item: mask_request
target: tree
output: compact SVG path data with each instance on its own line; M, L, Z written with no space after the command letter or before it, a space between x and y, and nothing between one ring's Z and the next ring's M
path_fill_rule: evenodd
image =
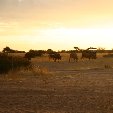
M54 51L52 49L48 49L47 52L49 54L53 53Z
M77 47L74 47L74 49L79 50L81 50Z
M97 48L97 50L104 50L106 49L102 47L98 47L100 48Z
M105 52L105 48L100 47L96 49L98 50L97 51L101 53Z
M11 50L7 45L4 49L3 47L3 52L6 53L10 53L11 51Z

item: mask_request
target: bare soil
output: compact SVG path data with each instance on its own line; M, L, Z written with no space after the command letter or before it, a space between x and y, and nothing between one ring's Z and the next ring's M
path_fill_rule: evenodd
M103 58L101 57L95 60L90 61L86 59L84 61L80 60L77 62L73 62L69 63L67 57L68 59L68 55L63 57L62 61L58 62L48 61L48 59L45 55L45 57L32 59L32 63L35 67L35 70L27 71L21 71L13 73L13 75L1 75L0 78L0 113L113 113L113 62L113 58Z

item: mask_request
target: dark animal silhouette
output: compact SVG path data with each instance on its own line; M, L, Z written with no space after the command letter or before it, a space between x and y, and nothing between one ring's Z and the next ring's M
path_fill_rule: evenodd
M96 59L97 58L96 53L96 51L87 50L83 50L82 52L82 56L81 59L86 58L90 59L88 60L92 59Z
M61 56L59 53L51 53L53 54L49 54L49 60L52 59L54 60L55 63L57 59L58 61L61 60L62 57Z
M76 63L78 61L78 57L76 52L72 52L71 54L70 52L69 61L70 63L73 58L74 62L76 59Z
M27 52L24 57L28 59L28 60L32 60L31 59L33 56L34 55L29 52Z

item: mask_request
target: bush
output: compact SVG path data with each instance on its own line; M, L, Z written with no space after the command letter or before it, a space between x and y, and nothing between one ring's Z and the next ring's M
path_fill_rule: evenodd
M28 58L26 59L31 60L31 58L40 57L44 54L45 54L45 51L43 50L31 50L25 54L25 58Z
M14 56L16 57L10 56L6 55L8 54L0 53L0 74L7 73L12 69L16 69L21 67L25 67L29 65L30 63L28 59L22 57Z
M5 54L0 54L0 74L3 73L5 73L9 71L11 66L11 57L9 57Z

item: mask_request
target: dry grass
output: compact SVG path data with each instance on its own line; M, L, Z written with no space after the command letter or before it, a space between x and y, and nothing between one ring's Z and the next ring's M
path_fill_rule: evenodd
M8 53L8 55L13 56L15 56L24 57L25 53Z
M69 54L67 53L61 53L62 59L60 62L53 62L53 60L49 61L48 55L46 53L43 57L39 57L33 58L31 62L32 62L31 67L28 68L30 69L25 70L25 68L23 68L15 70L9 72L6 76L7 79L13 79L15 80L23 78L21 77L32 76L39 76L37 77L41 76L44 79L48 79L48 76L55 72L58 72L64 70L64 71L67 70L81 70L94 69L98 68L99 69L112 69L113 67L113 58L105 58L102 56L107 54L105 53L101 53L99 54L98 52L97 57L99 57L95 60L90 60L90 61L87 59L82 60L80 59L81 57L81 53L78 53L79 59L80 60L76 63L77 62L73 62L69 63L68 61L69 57ZM24 53L20 54L21 55ZM17 55L19 54L14 54Z
M43 56L44 57L39 57L32 59L32 66L30 69L26 70L23 69L11 72L7 75L7 79L11 81L3 80L1 76L0 79L0 112L3 113L113 113L113 67L113 58L102 58L103 54L98 54L98 58L96 60L92 60L84 59L83 62L80 58L81 54L79 54L79 60L76 64L76 62L68 63L69 54L62 54L63 58L62 61L58 62L49 61L47 55Z

